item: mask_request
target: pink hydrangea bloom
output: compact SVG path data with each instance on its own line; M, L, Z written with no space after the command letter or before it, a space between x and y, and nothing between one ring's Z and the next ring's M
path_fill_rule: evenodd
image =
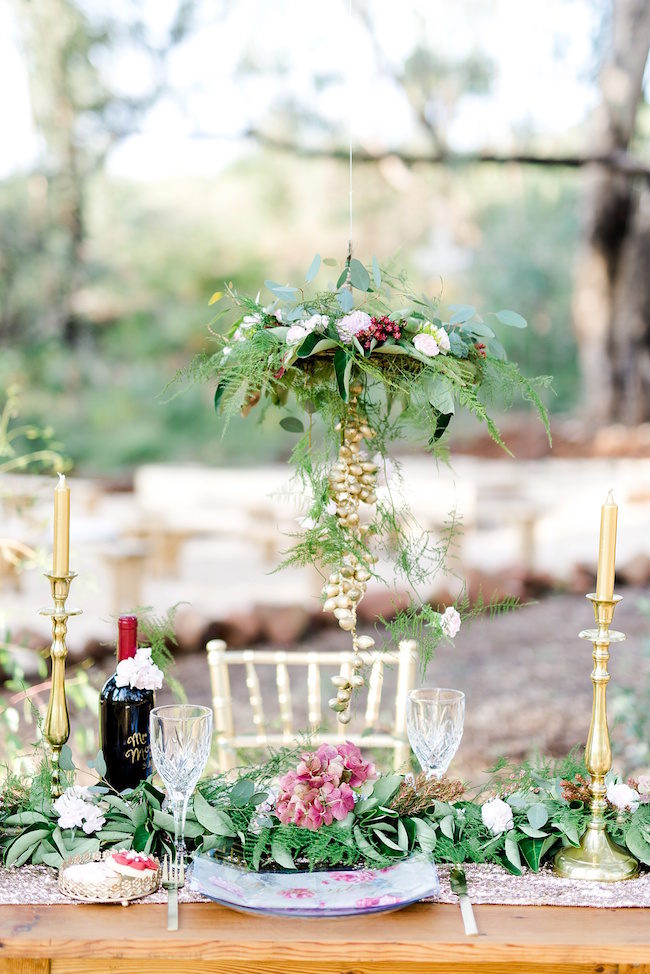
M325 825L331 825L334 820L342 821L354 807L356 792L364 783L377 777L374 763L365 761L358 747L349 742L338 745L323 744L314 752L303 753L297 768L286 773L279 781L281 791L276 802L275 813L282 824L292 824L315 831Z

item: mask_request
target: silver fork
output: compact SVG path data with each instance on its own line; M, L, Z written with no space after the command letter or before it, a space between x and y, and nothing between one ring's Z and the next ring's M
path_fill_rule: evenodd
M170 931L178 930L178 889L184 885L184 862L183 857L173 859L167 854L163 857L161 882L163 887L168 893L167 928Z

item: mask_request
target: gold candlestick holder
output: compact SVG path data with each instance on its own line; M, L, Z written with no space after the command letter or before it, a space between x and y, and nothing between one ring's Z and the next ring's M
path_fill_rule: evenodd
M606 831L605 812L607 807L605 777L612 765L611 747L607 720L606 689L610 678L608 667L610 643L625 641L625 634L610 629L616 605L621 601L621 597L614 594L610 600L598 598L594 592L586 596L593 604L597 628L581 631L579 637L592 642L594 666L591 676L593 684L593 699L591 723L585 754L585 763L591 777L591 817L579 847L564 847L555 857L554 873L565 878L611 882L634 878L638 873L638 863L628 852L613 842Z
M67 633L67 621L70 616L81 614L81 610L65 608L72 580L76 577L76 573L58 575L45 573L49 581L54 608L40 610L41 615L49 616L52 621L52 642L50 650L51 666L51 687L47 710L43 728L43 734L50 748L52 765L52 797L56 799L61 793L59 759L61 748L68 740L70 728L65 688L65 662L67 655L66 637Z

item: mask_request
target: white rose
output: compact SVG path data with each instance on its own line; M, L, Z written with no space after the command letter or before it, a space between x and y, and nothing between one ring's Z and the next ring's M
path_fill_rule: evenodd
M302 324L309 332L314 331L321 331L327 328L330 319L326 315L314 314Z
M458 632L461 626L461 618L455 607L449 605L445 610L440 619L440 624L443 632L450 638L454 638Z
M71 793L69 789L53 802L53 808L59 817L58 826L63 829L81 827L83 822L87 802Z
M295 344L303 340L307 336L308 332L303 326L302 324L295 324L289 328L286 337L286 344Z
M367 330L371 323L371 318L367 313L360 311L355 311L339 319L336 326L339 336L344 343L351 343L353 338L361 332Z
M513 828L514 822L511 808L506 802L499 798L494 798L483 804L481 808L481 815L483 823L495 836L508 831Z
M161 689L163 682L163 671L153 663L151 647L142 647L137 650L135 657L128 658L119 662L116 671L116 685L120 687L127 685L138 689L152 690Z
M447 353L450 349L450 341L448 333L441 327L437 327L432 332L433 336L438 344L440 352Z
M423 332L415 335L413 339L413 344L418 351L430 357L434 357L438 355L440 351L438 344L433 336Z
M610 782L607 787L606 798L612 805L620 810L628 810L633 812L638 808L640 796L638 792L624 783L620 783Z

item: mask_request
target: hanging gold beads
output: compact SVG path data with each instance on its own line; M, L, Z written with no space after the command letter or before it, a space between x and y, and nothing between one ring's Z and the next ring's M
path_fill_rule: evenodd
M364 440L370 440L376 435L358 409L358 397L363 389L359 382L351 384L349 402L345 421L337 427L341 432L341 443L337 460L329 474L330 494L336 504L336 516L340 526L359 542L368 528L360 522L360 504L371 505L376 503L376 485L377 467L361 445ZM354 656L351 664L352 673L349 677L340 675L331 678L337 695L329 700L329 705L337 714L339 723L345 724L350 721L350 702L353 691L364 684L360 671L364 665L359 652L371 649L375 643L371 637L356 635L357 607L364 594L371 575L367 566L375 559L367 552L359 556L350 552L345 554L340 568L331 574L323 589L323 611L333 613L342 629L351 633Z

